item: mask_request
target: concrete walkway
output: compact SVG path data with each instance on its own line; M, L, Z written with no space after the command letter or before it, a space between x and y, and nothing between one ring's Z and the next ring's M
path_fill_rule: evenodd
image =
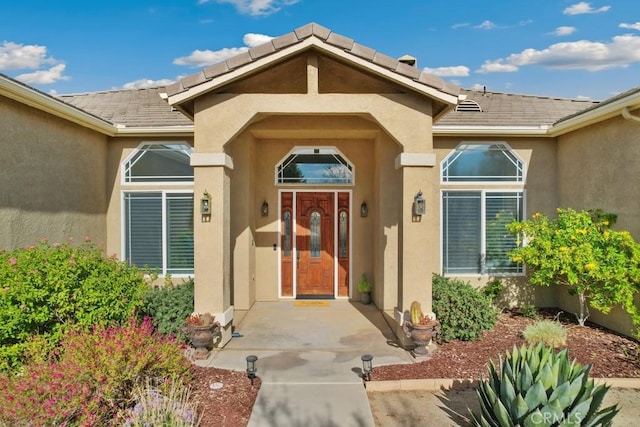
M245 371L246 367L246 355L258 355L257 374L263 382L249 422L249 427L300 426L310 427L355 426L374 426L373 416L361 377L361 354L373 354L373 365L412 363L412 358L404 349L397 347L396 338L376 306L352 302L331 300L326 306L320 306L321 302L311 301L297 302L293 301L256 303L236 325L235 330L243 336L232 340L223 349L213 352L208 360L198 363L205 366Z

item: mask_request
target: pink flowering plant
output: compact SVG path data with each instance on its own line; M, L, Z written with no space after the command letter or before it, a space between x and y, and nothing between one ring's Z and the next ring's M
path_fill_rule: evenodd
M132 319L123 326L113 328L98 326L89 331L75 331L67 333L53 357L48 362L35 362L25 365L23 375L0 375L0 425L79 425L83 426L108 425L118 419L123 420L136 404L135 389L141 385L150 384L160 393L172 389L174 383L182 384L190 379L190 364L184 356L184 348L173 340L154 331L149 318L142 322Z
M84 328L94 325L113 325L126 321L141 305L148 286L142 271L112 257L105 257L100 249L87 240L78 246L71 243L51 244L44 239L36 245L11 251L0 251L0 372L14 371L20 367L28 356L44 355L59 342L66 330Z

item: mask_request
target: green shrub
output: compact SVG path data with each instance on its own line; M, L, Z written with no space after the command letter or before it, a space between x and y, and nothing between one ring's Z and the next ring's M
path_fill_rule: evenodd
M481 290L484 295L488 297L495 303L504 289L504 285L500 279L494 279L486 284Z
M598 411L609 387L602 385L595 386L593 380L588 378L592 365L583 366L569 361L567 349L557 352L540 344L537 346L522 346L519 351L515 346L512 353L507 352L504 360L500 359L500 368L498 372L492 360L489 367L489 378L480 382L477 392L481 410L479 415L472 412L473 424L477 426L548 426L569 425L592 426L609 426L619 410L615 405Z
M567 333L564 327L558 321L541 320L527 326L523 332L523 335L527 343L531 345L536 345L540 343L553 348L566 345Z
M0 379L0 425L105 425L117 415L132 405L134 386L150 381L156 384L167 384L164 379L189 379L190 364L184 356L183 348L171 339L154 332L150 321L139 322L134 319L122 327L110 328L99 326L90 332L76 331L68 333L60 344L57 360L26 365L22 375L3 375Z
M159 332L168 335L174 335L181 341L186 342L186 337L182 329L186 318L193 313L194 307L194 285L193 278L187 282L176 285L167 284L163 287L151 288L145 296L143 306L140 312L142 317L151 317L153 324Z
M523 304L519 309L520 314L525 317L533 319L539 319L540 317L539 312L538 314L538 309L535 305L531 304Z
M27 353L34 353L32 342L34 336L45 337L51 347L59 342L66 330L97 325L117 324L125 321L140 307L147 285L141 271L115 259L104 257L102 251L88 241L76 246L69 243L51 245L45 239L37 245L8 252L0 252L0 346L0 371L5 371L19 367Z
M439 340L445 341L460 340L468 341L479 339L483 331L491 330L496 324L498 313L491 300L473 287L467 282L445 278L439 275L434 275L432 292L433 296L433 310L442 326L438 336Z

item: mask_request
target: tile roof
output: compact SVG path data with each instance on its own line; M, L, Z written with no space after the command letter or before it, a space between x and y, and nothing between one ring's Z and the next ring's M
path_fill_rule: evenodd
M417 68L357 43L352 39L335 33L330 30L315 23L310 23L295 30L226 60L212 65L197 73L183 78L166 88L168 96L172 96L188 90L193 87L235 70L260 59L297 44L311 37L315 37L326 44L341 49L345 52L395 73L400 77L407 78L417 82L454 96L459 93L459 88L455 85L449 83L434 75L421 71Z
M193 122L181 113L170 106L161 98L160 94L165 92L164 87L146 89L120 90L64 95L57 95L56 99L83 110L103 119L115 125L123 125L127 127L157 127L192 126Z
M467 100L473 100L479 104L482 110L481 112L473 111L459 111L451 110L437 122L435 126L549 126L566 116L574 114L597 105L598 102L515 94L466 90L462 89L460 95L467 95Z
M640 93L640 86L629 89L626 91L607 99L599 103L596 103L588 108L583 110L563 117L556 122L557 123L563 122L584 113L605 107L615 102L639 93Z

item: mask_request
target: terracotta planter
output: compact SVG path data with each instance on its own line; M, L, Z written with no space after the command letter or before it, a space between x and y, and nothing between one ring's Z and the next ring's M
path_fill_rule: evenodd
M427 325L415 325L410 322L405 322L403 329L407 337L411 338L412 341L415 346L413 350L414 356L429 356L429 351L426 347L430 345L440 329L440 324L436 319Z

